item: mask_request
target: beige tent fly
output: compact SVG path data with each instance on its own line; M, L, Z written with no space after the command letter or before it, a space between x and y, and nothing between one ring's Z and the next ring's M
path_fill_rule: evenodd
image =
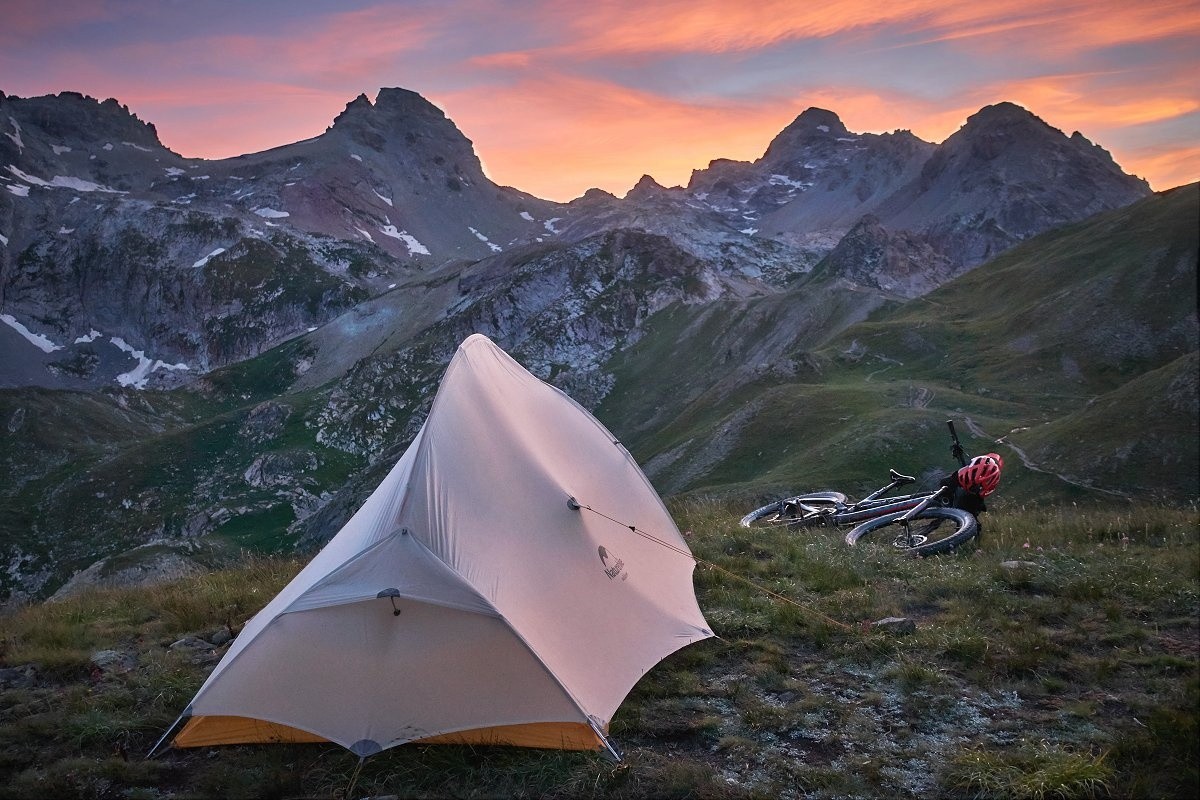
M271 742L335 742L363 757L409 742L500 744L616 752L606 736L609 721L633 685L661 659L690 643L713 636L694 598L690 552L656 493L629 453L597 420L564 393L534 377L487 338L476 334L464 341L449 365L427 420L407 451L367 501L306 568L248 623L164 740L178 747Z

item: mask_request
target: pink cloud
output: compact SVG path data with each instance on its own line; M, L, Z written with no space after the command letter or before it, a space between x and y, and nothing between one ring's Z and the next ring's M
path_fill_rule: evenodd
M0 43L20 43L32 37L61 30L69 26L115 18L118 14L112 3L101 0L57 0L49 3L42 0L5 0L3 11L3 23L0 27Z
M781 42L889 27L924 35L924 42L990 37L1017 33L1059 49L1156 40L1166 35L1187 36L1200 32L1200 13L1195 4L1184 0L1132 4L1123 0L1064 0L1050 5L1041 0L1010 0L993 3L947 3L942 0L894 0L884 5L870 0L829 0L820 4L802 4L789 0L760 0L754 4L736 0L668 0L649 4L632 0L601 1L565 10L555 4L542 7L542 17L561 34L554 53L590 56L624 53L721 52L755 50Z

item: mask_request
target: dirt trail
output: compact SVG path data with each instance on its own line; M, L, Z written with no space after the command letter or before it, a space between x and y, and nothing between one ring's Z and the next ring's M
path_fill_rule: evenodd
M1001 437L995 437L985 431L969 417L964 417L965 423L970 431L975 435L1005 446L1017 455L1023 465L1030 470L1055 477L1071 485L1088 490L1126 499L1131 499L1129 494L1090 485L1070 476L1055 472L1032 461L1024 449L1017 445L1007 441L1007 436Z

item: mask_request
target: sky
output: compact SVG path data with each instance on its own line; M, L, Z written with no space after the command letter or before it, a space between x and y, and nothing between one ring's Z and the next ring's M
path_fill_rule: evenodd
M0 0L0 92L25 97L75 90L102 100L112 96L157 128L162 143L186 157L225 158L317 136L356 95L394 86L414 90L439 106L475 146L489 178L544 198L566 201L595 186L622 196L645 173L665 185L685 185L691 173L717 158L752 160L805 108L831 109L857 134L907 129L929 142L942 142L983 106L1003 101L1018 103L1068 135L1076 130L1109 151L1121 167L1162 190L1200 179L1200 0L1002 0L963 2L924 0L585 0Z

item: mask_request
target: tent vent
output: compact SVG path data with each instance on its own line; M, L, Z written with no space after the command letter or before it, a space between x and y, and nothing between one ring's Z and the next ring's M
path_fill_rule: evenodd
M581 509L581 505L578 502L573 496L569 496L567 500L567 504L568 508L572 509L577 511Z
M382 747L376 741L369 739L361 739L352 744L349 749L355 754L363 758L376 754L382 751Z

